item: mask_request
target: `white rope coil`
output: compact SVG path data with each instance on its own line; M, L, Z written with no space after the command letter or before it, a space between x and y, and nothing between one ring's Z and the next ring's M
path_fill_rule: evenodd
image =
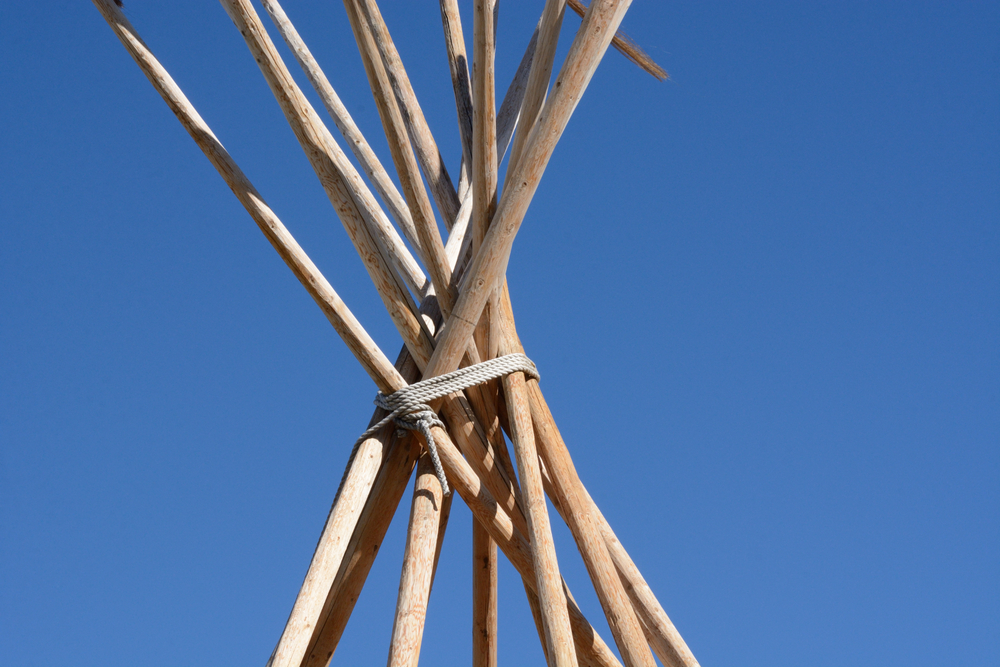
M403 429L421 432L427 444L428 451L444 494L448 493L449 489L431 430L434 425L444 428L443 424L429 404L434 400L512 373L520 372L537 381L540 377L535 364L524 354L516 353L503 356L409 385L389 395L378 393L374 401L377 406L389 412L387 416L368 428L355 443L351 455L352 460L361 444L392 420Z

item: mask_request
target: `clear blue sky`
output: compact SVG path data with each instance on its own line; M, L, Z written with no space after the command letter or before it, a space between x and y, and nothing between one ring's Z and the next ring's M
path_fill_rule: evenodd
M1000 664L1000 18L997 3L685 3L638 0L623 26L673 77L661 84L609 51L554 155L513 249L508 276L520 330L586 484L703 665L974 667ZM312 553L352 442L368 421L375 388L89 3L0 3L0 225L0 665L20 666L263 665L277 640ZM359 261L238 33L217 2L126 0L125 12L253 181L386 352L394 356L400 343ZM453 176L461 153L436 3L383 3L385 15ZM288 2L285 7L385 163L392 163L340 2ZM423 664L469 664L470 514L456 502L429 611ZM407 493L334 662L379 665L386 658L409 500ZM506 664L544 664L520 585L507 563L501 568L501 660ZM505 89L542 4L506 3L500 9L498 79ZM570 537L558 526L559 563L589 618L611 639ZM567 15L560 54L580 21ZM471 2L460 3L471 36Z

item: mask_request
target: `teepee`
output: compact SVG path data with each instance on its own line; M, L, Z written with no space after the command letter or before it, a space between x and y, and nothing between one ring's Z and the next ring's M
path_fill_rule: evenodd
M221 0L246 42L370 275L404 343L394 364L373 341L141 39L115 0L92 0L120 40L375 383L380 395L368 429L356 442L303 583L268 665L275 667L322 667L330 662L389 525L412 475L416 474L388 660L390 667L417 665L428 602L452 499L457 492L476 518L473 534L473 666L497 665L497 562L499 549L519 573L549 666L619 666L618 658L581 612L559 572L546 501L547 495L575 538L624 665L654 667L655 657L669 667L694 667L698 663L580 480L517 333L505 277L512 244L556 144L609 45L660 79L667 75L617 30L631 0L595 0L588 8L577 0L547 0L519 67L498 108L495 97L494 66L496 0L474 0L473 54L467 56L457 0L439 0L463 152L457 188L447 171L375 0L343 0L402 186L398 190L277 1L260 0L365 173L362 177L293 79L249 0ZM565 59L550 87L556 48L566 5L584 17ZM504 183L498 183L498 163L510 152ZM450 234L444 241L435 216L439 216Z

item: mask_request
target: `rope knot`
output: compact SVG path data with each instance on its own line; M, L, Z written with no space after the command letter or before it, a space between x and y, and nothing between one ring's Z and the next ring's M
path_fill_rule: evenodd
M378 392L373 403L390 413L365 431L355 444L351 456L352 460L362 443L391 421L403 429L420 432L424 438L444 495L450 492L431 429L432 426L446 427L429 404L434 400L512 373L520 372L537 381L540 377L534 363L525 355L517 353L503 356L409 385L389 395Z

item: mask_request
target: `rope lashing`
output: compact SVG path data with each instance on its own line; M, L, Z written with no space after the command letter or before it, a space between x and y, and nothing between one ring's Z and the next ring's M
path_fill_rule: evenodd
M389 395L378 393L374 403L390 413L364 432L355 444L351 455L352 459L362 443L391 421L404 429L420 432L424 437L437 476L441 484L443 493L447 494L449 489L431 430L432 426L445 427L429 404L434 400L513 373L520 372L537 381L540 377L535 364L524 354L516 353L506 355L409 385Z

